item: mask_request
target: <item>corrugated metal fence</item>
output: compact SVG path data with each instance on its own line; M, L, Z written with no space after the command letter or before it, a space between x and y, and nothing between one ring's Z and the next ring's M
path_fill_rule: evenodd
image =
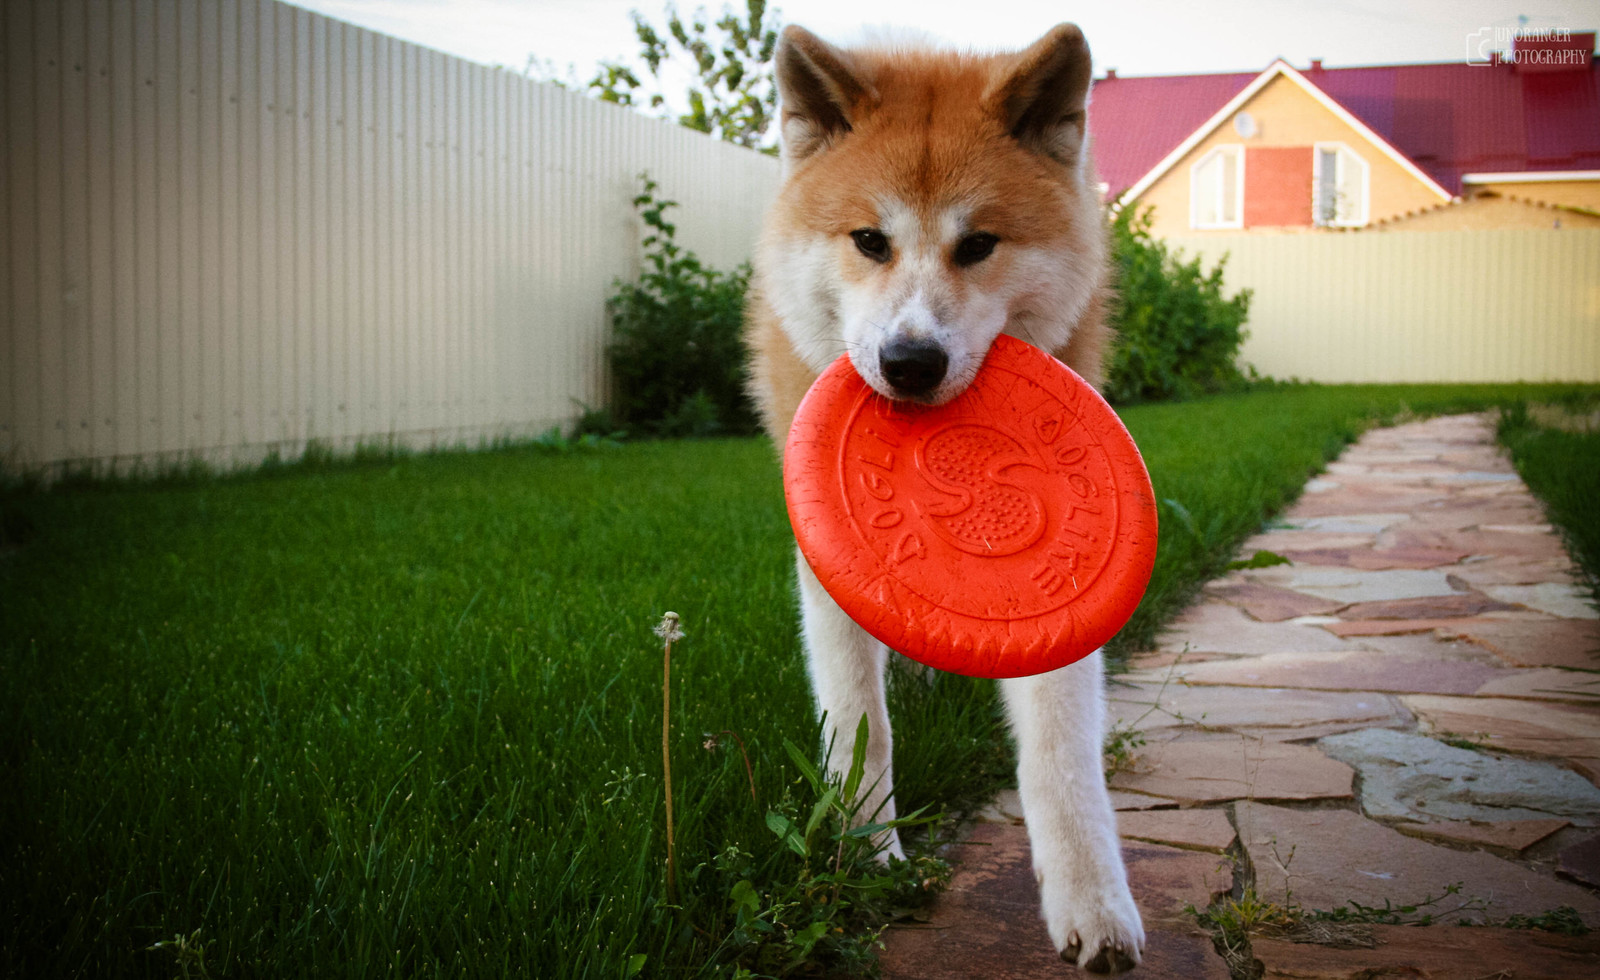
M1255 291L1242 358L1269 376L1331 382L1600 381L1600 229L1524 230L1170 237L1167 244L1204 257L1208 269L1226 252L1225 281L1230 292L1247 286Z
M604 303L614 278L638 273L640 228L630 203L645 169L678 201L679 241L722 269L748 259L763 207L778 183L777 161L629 111L266 0L4 0L0 34L0 189L0 311L0 461L23 470L69 460L122 464L189 458L250 461L274 447L291 456L311 438L339 447L390 439L426 445L541 430L603 400Z

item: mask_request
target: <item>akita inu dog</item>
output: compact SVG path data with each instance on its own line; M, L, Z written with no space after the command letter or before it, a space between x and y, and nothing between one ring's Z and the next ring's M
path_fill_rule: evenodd
M971 383L995 337L1004 332L1055 355L1092 383L1101 381L1107 277L1106 225L1086 142L1086 114L1091 75L1090 51L1077 27L1063 24L1019 54L977 55L896 46L843 50L795 26L785 30L776 54L784 183L760 239L747 318L752 390L769 434L782 446L799 402L819 373L843 352L866 383L888 398L927 404L947 403ZM1145 938L1121 858L1115 816L1102 778L1103 684L1099 653L1054 672L1000 682L1019 752L1018 780L1048 932L1061 957L1093 972L1119 972L1138 964ZM798 562L803 636L818 709L826 713L832 768L849 766L858 719L869 720L866 811L893 817L891 739L885 697L886 649L839 610L802 558ZM886 854L902 856L899 840L890 834Z

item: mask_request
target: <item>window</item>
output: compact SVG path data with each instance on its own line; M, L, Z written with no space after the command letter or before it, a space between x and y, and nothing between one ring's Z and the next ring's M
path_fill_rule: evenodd
M1242 227L1243 169L1242 148L1236 144L1216 147L1191 167L1191 226L1198 229Z
M1343 143L1318 143L1314 150L1313 195L1313 219L1318 226L1333 227L1359 227L1367 224L1369 208L1368 197L1369 167L1364 160Z

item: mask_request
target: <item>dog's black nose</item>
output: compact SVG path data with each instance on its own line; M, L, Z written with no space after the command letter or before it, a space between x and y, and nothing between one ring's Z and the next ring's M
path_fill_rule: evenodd
M945 376L949 359L941 346L931 341L918 339L895 339L880 350L880 368L885 379L898 394L912 397L925 395L936 389Z

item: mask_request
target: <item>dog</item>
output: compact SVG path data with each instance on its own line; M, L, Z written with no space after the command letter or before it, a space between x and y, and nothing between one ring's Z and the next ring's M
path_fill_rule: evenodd
M1051 353L1097 386L1109 337L1107 228L1085 134L1092 62L1080 29L1064 23L1019 53L981 55L893 45L841 49L794 25L784 29L775 53L783 182L759 238L746 314L750 391L769 434L782 447L802 397L822 370L843 353L866 384L887 398L931 406L951 401L973 380L997 334L1006 333ZM1127 885L1115 819L1101 771L1105 707L1099 651L1065 669L1000 682L1019 753L1018 779L1047 932L1063 959L1091 972L1115 973L1137 966L1145 943L1141 919ZM891 734L885 696L886 648L842 613L801 557L798 564L802 633L815 699L826 719L829 769L838 773L851 764L858 719L868 718L864 812L894 817ZM893 831L884 834L884 855L904 857Z

